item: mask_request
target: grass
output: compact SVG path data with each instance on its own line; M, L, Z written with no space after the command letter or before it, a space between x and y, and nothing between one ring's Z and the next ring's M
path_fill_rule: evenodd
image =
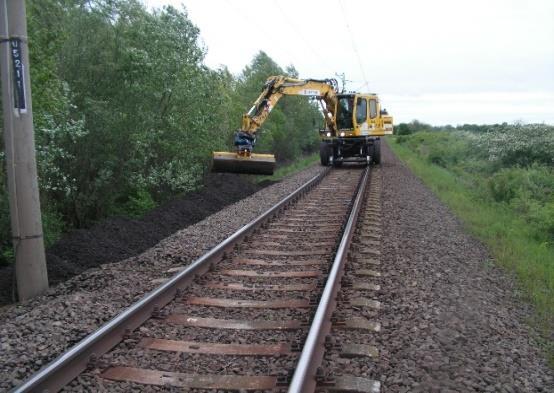
M265 181L278 181L286 177L301 171L302 170L313 165L317 162L319 162L319 153L314 153L310 155L304 156L299 159L287 164L278 166L273 175L270 176L266 175L261 176L257 176L255 181L258 183Z
M496 263L504 268L516 278L521 297L533 305L534 315L530 323L540 332L542 337L538 339L545 350L550 367L554 368L554 250L548 243L537 240L533 233L534 229L515 212L504 205L484 200L470 187L466 187L466 181L451 171L421 158L414 151L402 144L395 143L395 139L389 139L389 145L397 156L457 215L471 233L487 245Z

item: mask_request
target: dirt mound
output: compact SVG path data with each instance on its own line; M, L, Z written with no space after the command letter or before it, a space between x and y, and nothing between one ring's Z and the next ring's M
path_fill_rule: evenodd
M116 262L140 254L171 234L201 220L228 205L244 198L258 191L271 183L254 184L247 177L232 174L210 173L205 180L205 186L201 190L178 197L153 210L140 219L132 219L121 217L108 218L87 229L79 229L68 233L46 251L49 281L51 286L66 280L88 269L102 264ZM13 299L13 284L14 280L13 267L9 266L0 269L0 305L11 303Z

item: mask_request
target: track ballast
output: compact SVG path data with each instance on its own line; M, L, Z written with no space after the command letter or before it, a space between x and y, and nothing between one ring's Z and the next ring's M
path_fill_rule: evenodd
M380 389L368 367L342 370L340 358L358 358L360 364L371 364L379 350L371 345L371 336L381 329L375 318L380 306L372 297L379 288L378 264L380 235L380 185L377 180L366 197L365 193L369 183L369 168L352 167L333 170L321 179L314 179L291 196L182 271L145 299L102 328L104 333L92 333L96 347L76 353L77 347L65 357L80 357L65 369L55 362L17 391L40 391L47 386L53 391L69 382L63 391L151 391L214 390L261 391L343 391L376 392ZM69 378L68 370L84 366L76 378ZM320 302L325 291L329 291L328 301L323 310ZM312 335L314 339L311 353L307 348ZM324 317L321 321L314 317L316 310ZM58 373L47 375L48 368ZM110 344L98 345L101 339ZM311 326L314 321L322 326Z

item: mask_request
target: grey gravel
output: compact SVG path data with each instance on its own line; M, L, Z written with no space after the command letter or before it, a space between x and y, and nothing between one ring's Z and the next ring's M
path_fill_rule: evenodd
M256 320L294 320L308 322L308 317L315 312L315 305L297 308L292 306L279 308L233 307L220 307L193 305L185 303L191 296L214 297L225 299L250 299L254 300L287 299L316 299L316 295L322 288L316 289L311 293L304 291L288 293L277 291L237 291L208 289L204 283L222 279L221 270L225 268L241 269L236 260L246 258L254 249L250 241L277 227L284 228L283 219L287 222L294 221L285 229L294 231L278 241L285 251L309 250L302 258L318 261L319 268L314 271L320 273L332 258L334 247L329 247L322 253L313 254L313 244L319 240L319 233L307 231L317 221L323 221L316 226L329 226L338 228L348 212L349 203L358 183L362 172L357 168L351 169L344 168L333 172L323 179L318 187L310 191L297 203L250 236L250 240L243 242L229 257L218 263L216 267L191 284L180 297L163 308L162 313L223 319ZM306 329L277 332L270 330L233 331L231 336L229 329L212 329L184 328L168 323L161 323L151 320L140 327L133 338L115 347L101 358L102 366L88 369L89 379L82 377L78 383L74 381L64 388L64 392L82 391L83 385L95 392L106 386L110 392L127 392L129 383L113 381L108 385L99 379L97 373L108 365L125 365L134 367L192 374L261 375L278 375L285 376L292 372L297 359L297 353L277 355L240 356L207 354L194 354L146 349L136 345L138 339L146 337L166 338L175 336L188 341L253 344L284 343L291 345L301 345L305 339ZM237 277L232 280L245 283L253 281L280 284L292 283L290 278ZM262 255L255 256L268 262L280 261L286 264L298 260L298 256L282 255ZM283 271L281 267L263 266L253 269L262 272ZM255 249L273 251L273 246L264 245ZM276 341L276 336L287 337L287 341ZM327 189L337 190L336 194L329 196ZM302 241L298 240L297 233L303 233ZM306 282L314 282L314 278L306 278Z
M263 189L255 194L227 207L198 223L173 234L139 256L89 270L54 288L33 300L0 309L0 347L1 351L0 382L0 391L6 391L16 386L101 325L160 284L152 280L168 277L167 270L179 266L185 266L227 237L323 170L321 166L314 166Z
M554 392L553 374L534 339L533 333L525 322L530 315L529 307L516 298L516 285L505 272L490 263L491 257L483 245L466 233L461 223L420 180L415 177L390 151L387 146L383 146L383 235L381 271L383 275L378 299L384 304L379 314L383 332L375 337L380 354L375 373L380 375L384 392Z
M516 286L504 271L495 267L485 247L466 233L461 223L384 145L382 169L382 226L381 263L377 268L383 275L373 281L380 284L382 289L371 297L383 305L378 311L367 311L365 317L381 323L381 333L360 333L355 340L379 348L379 359L344 359L331 354L334 369L338 363L345 372L381 380L383 392L554 392L554 377L534 339L534 334L525 322L530 316L530 309L516 297ZM89 271L57 287L33 301L0 309L0 348L1 352L0 391L8 390L156 286L151 280L168 276L167 269L186 264L213 246L320 171L320 167L314 167L226 208L197 224L174 234L140 256ZM128 388L135 391L158 391L130 384ZM347 333L337 331L336 338L344 342L349 338ZM195 328L184 331L193 337L201 333ZM144 328L155 329L154 322ZM283 338L298 333L283 333Z

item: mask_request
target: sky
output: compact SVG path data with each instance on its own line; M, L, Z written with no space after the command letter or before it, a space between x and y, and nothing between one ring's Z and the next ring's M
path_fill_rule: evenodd
M554 124L554 0L379 0L142 0L150 9L170 4L177 8L185 7L191 20L200 30L201 41L207 50L205 64L213 69L224 65L235 74L239 74L261 49L283 68L291 64L298 70L301 78L332 78L344 73L348 90L378 93L382 104L398 123L415 119L435 125L474 123L485 124L506 122L543 123Z

